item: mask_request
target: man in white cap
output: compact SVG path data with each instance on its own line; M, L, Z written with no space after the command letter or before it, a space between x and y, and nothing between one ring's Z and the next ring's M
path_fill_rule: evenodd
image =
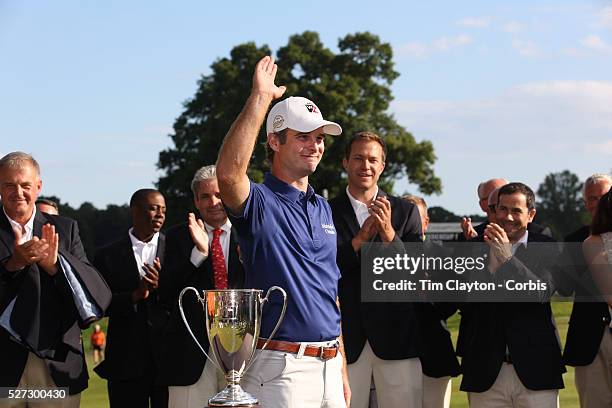
M282 407L346 407L351 399L340 337L340 313L337 303L337 291L340 274L336 262L336 235L331 210L325 199L315 194L308 182L308 176L314 172L323 155L325 135L339 135L343 131L338 124L324 120L316 104L306 98L290 97L276 104L269 113L266 125L268 154L272 169L262 184L251 182L247 175L248 166L259 131L271 102L283 95L286 87L273 84L277 69L272 57L263 57L256 66L251 93L242 111L227 134L217 162L217 174L222 200L229 210L232 224L236 229L240 247L240 255L246 271L246 287L266 290L274 284L287 290L288 303L286 315L274 338L259 355L241 383L265 408ZM269 338L282 306L280 297L274 296L264 310L261 327L261 338ZM258 349L264 344L260 339Z

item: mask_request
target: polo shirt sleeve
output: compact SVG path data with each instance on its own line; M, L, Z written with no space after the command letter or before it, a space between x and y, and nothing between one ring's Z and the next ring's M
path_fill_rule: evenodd
M229 212L232 225L238 232L241 237L252 237L270 227L265 224L266 220L266 208L269 204L266 199L265 188L262 184L255 183L251 181L249 194L242 211L238 214L232 214Z

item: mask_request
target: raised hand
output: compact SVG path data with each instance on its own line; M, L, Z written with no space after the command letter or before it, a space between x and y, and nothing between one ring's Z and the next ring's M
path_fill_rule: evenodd
M56 274L58 270L57 267L58 256L59 240L59 234L55 232L55 226L49 224L45 224L42 228L42 238L41 242L43 241L47 243L48 247L44 257L39 261L38 260L38 265L50 275L52 276Z
M376 221L376 228L383 242L391 242L395 236L395 231L391 223L391 206L389 200L385 197L380 196L373 201L369 208L371 215Z
M252 92L255 94L260 94L269 95L273 100L281 97L286 90L286 86L276 86L274 82L278 67L271 56L266 56L257 63L253 77L253 81Z
M463 232L463 234L466 240L469 240L474 238L478 236L477 232L473 227L471 220L471 218L467 217L463 217L461 223L461 228Z
M188 218L188 226L191 237L193 242L196 247L202 254L207 255L208 253L209 239L208 234L205 229L204 223L200 219L196 219L195 214L193 213L189 213Z

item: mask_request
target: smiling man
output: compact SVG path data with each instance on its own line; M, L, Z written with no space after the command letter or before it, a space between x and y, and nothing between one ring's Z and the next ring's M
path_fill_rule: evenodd
M242 111L228 132L218 158L217 171L222 201L230 211L230 217L239 237L240 253L246 271L246 287L265 290L276 285L286 289L288 301L287 312L274 340L259 355L243 380L243 386L266 407L337 408L345 407L351 397L338 341L340 334L340 313L337 303L337 286L340 275L336 262L336 237L330 206L308 183L308 176L314 172L323 154L325 134L340 135L342 130L338 124L325 120L315 103L303 97L290 97L278 102L269 112L266 125L267 141L271 170L262 184L251 182L246 174L259 130L271 102L284 94L286 88L274 85L277 67L271 57L265 57L256 65L251 93ZM282 304L278 296L274 296L266 306L262 318L261 337L269 337L279 315Z
M108 394L111 407L148 407L150 399L152 407L166 407L168 399L167 388L156 384L158 369L158 363L154 357L158 354L159 332L165 321L165 313L159 303L157 289L161 266L164 261L165 237L160 231L165 221L166 204L163 196L159 191L151 189L140 189L133 194L130 203L133 226L122 238L98 250L95 260L95 264L103 275L110 287L113 295L108 313L109 319L105 360L94 369L97 373L108 380Z
M389 196L377 187L378 181L385 167L386 145L382 137L370 132L359 132L348 143L343 164L349 180L346 192L330 201L338 237L338 251L337 262L342 275L339 284L339 296L342 307L342 328L348 366L350 385L353 392L353 407L366 407L369 401L370 385L373 375L379 404L383 407L420 407L422 403L422 385L423 379L419 357L417 311L412 303L361 303L361 273L360 250L363 243L374 242L421 242L422 231L419 210L414 204L396 197Z
M497 206L495 210L496 223L492 222L484 230L484 241L489 246L488 267L479 276L481 280L491 281L499 285L509 280L543 282L550 288L542 297L540 302L490 303L473 308L470 318L473 323L466 335L466 345L462 362L463 376L461 390L469 392L470 407L477 408L514 407L557 407L558 389L563 388L562 373L565 371L555 325L548 297L554 290L552 278L555 270L553 260L560 258L555 245L532 244L545 242L554 243L553 238L527 230L536 213L535 196L531 188L522 183L508 183L499 189Z
M240 262L236 233L233 229L221 200L215 165L208 165L197 170L191 183L194 203L201 219L196 218L195 214L189 213L187 222L174 226L166 232L166 264L161 274L159 287L160 299L171 311L170 318L163 337L163 351L160 362L160 383L169 386L169 408L200 408L207 405L209 399L225 387L225 379L218 380L220 372L210 361L205 361L201 352L185 328L178 307L178 297L181 290L188 286L195 287L198 291L214 289L243 288L244 282L244 270ZM183 300L185 315L191 328L200 327L205 317L200 306L192 292L188 292ZM205 330L195 330L194 335L207 351L209 346Z
M79 407L80 392L86 388L88 377L82 345L80 328L85 328L94 320L101 317L110 300L110 292L105 282L88 261L80 239L76 221L63 217L47 214L36 210L35 202L42 189L39 163L30 155L22 152L12 152L0 159L0 196L2 203L0 214L0 348L1 352L0 385L7 387L36 388L68 387L67 397L49 404L54 407ZM4 399L0 406L17 406Z

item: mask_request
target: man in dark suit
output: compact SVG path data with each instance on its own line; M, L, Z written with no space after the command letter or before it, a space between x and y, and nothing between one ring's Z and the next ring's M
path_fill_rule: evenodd
M565 296L576 295L569 323L564 352L564 360L566 364L575 367L575 381L580 400L581 407L599 407L608 405L612 399L612 387L610 387L610 369L605 357L606 346L609 350L612 343L612 333L606 329L610 322L610 315L606 302L599 300L599 293L586 264L580 245L589 235L589 226L584 226L566 237L565 257L568 266L558 283L558 291ZM592 217L595 213L599 200L612 186L612 177L607 174L594 174L585 181L583 188L583 199L587 210Z
M339 298L342 315L342 331L347 360L352 398L351 406L366 407L369 397L370 383L373 375L379 405L384 408L409 406L420 407L422 403L422 373L419 358L419 334L416 307L411 303L361 303L361 275L360 252L361 244L372 241L385 242L420 242L422 233L419 213L416 206L404 200L386 194L378 188L377 182L385 166L386 148L383 139L374 133L362 132L355 135L348 144L343 164L348 177L348 186L346 192L330 201L338 242L337 262L342 276L339 282Z
M479 199L479 205L482 211L486 213L490 220L491 214L489 207L489 198L492 192L498 189L509 182L505 179L501 178L494 178L480 183L477 188L477 192ZM469 217L463 217L461 224L462 233L458 237L458 241L466 241L482 235L488 223L488 220L474 227Z
M166 313L159 301L157 288L161 266L164 262L165 236L159 232L164 223L166 207L164 198L159 191L151 189L142 189L135 192L130 200L130 204L133 226L122 238L98 250L95 259L95 264L103 275L112 290L113 296L108 313L109 319L105 360L94 369L97 373L108 380L108 394L111 407L149 407L149 400L154 408L167 406L167 389L156 385L156 376L158 372L157 358L161 332L166 321Z
M423 342L420 357L423 374L423 408L446 408L450 407L452 385L451 378L460 375L460 368L450 334L445 321L457 311L457 305L451 302L440 304L424 302L420 306L420 318L422 338L427 340ZM443 257L450 255L451 251L443 247L441 243L430 240L426 237L429 221L426 202L421 196L407 195L402 198L416 205L419 211L423 233L423 253L428 256Z
M510 183L500 189L496 213L497 223L490 223L484 233L484 241L489 246L488 267L477 277L479 281L487 281L503 285L508 279L523 283L527 280L544 282L548 290L539 292L538 302L494 303L473 307L470 313L470 330L466 334L464 354L462 362L463 380L460 389L469 392L470 407L557 407L558 388L563 388L562 374L564 370L559 343L548 298L554 290L552 261L558 258L555 245L539 246L535 242L554 242L551 238L526 230L535 215L535 195L529 187L521 183Z
M0 159L0 194L2 201L0 216L0 348L2 356L0 366L0 385L8 387L34 388L51 387L67 387L69 397L57 402L57 407L79 407L80 392L87 387L88 376L80 336L80 328L84 328L102 316L110 301L110 291L100 275L87 260L79 235L77 223L73 220L36 211L35 202L42 188L39 165L28 153L12 152Z
M169 388L169 407L200 408L206 405L209 399L225 386L225 380L219 379L220 373L215 366L206 360L185 327L179 312L177 299L181 290L188 286L195 287L202 296L202 290L213 289L242 288L244 284L244 272L239 259L238 245L230 223L220 198L215 166L204 166L196 172L191 185L195 205L203 219L197 219L193 213L189 214L187 223L172 227L167 234L166 265L162 272L160 282L160 298L171 312L169 322L163 336L164 342L161 363L161 374L159 382ZM194 334L202 346L208 351L208 343L204 327L205 315L193 292L189 292L183 300L185 315Z

